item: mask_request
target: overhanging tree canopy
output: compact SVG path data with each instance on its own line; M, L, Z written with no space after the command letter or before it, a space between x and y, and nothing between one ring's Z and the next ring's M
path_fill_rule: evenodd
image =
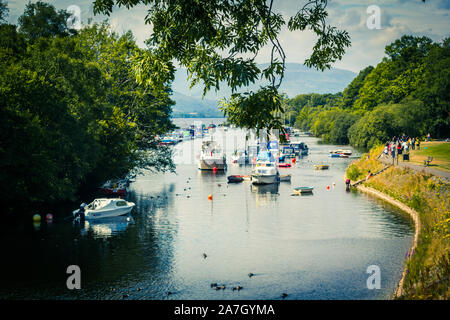
M219 90L219 83L223 81L232 89L231 99L221 102L223 111L231 122L241 127L260 129L282 129L282 122L276 115L284 111L278 90L283 78L286 56L278 39L281 28L287 23L281 13L274 12L273 0L95 0L94 4L94 13L111 14L114 5L130 8L142 3L148 7L148 13L144 22L153 25L153 32L147 41L148 50L135 59L135 69L138 81L148 83L158 91L173 80L175 71L174 60L188 70L191 87L197 84L203 84L205 94L212 89ZM323 70L329 68L333 62L342 58L346 47L350 45L349 34L345 31L341 31L326 24L327 0L306 1L296 14L288 19L287 25L290 31L311 29L318 37L311 56L304 62L308 66ZM257 67L255 60L261 48L267 45L272 47L269 67L261 70ZM268 85L263 86L256 92L238 92L239 89L257 81L269 81Z

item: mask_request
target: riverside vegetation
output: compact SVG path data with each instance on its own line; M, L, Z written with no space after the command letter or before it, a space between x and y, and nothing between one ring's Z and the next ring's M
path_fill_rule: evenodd
M39 1L27 4L17 26L7 23L8 7L4 0L0 0L0 97L2 112L0 123L0 191L4 196L4 213L16 210L21 216L31 204L37 209L47 204L76 199L83 188L98 186L102 181L123 176L135 169L174 170L170 154L157 146L157 137L173 129L171 118L173 101L169 98L177 64L188 71L191 86L200 85L205 95L211 89L219 90L219 83L224 82L232 89L233 95L222 104L222 110L232 123L241 127L256 129L285 129L276 114L283 111L279 89L283 78L286 57L278 39L283 25L287 25L290 31L312 30L317 37L310 58L305 60L306 66L324 70L341 58L350 42L348 33L326 24L327 1L311 1L302 6L287 22L281 12L276 12L272 1L259 0L229 1L178 1L93 0L93 14L110 14L119 7L133 8L139 4L145 5L148 12L143 22L153 26L144 48L138 47L131 32L119 35L111 31L108 22L94 25L91 20L79 30L69 29L67 22L71 15L64 10L56 11L52 5ZM259 50L269 43L273 44L270 63L259 69L255 61ZM254 92L237 92L244 86L265 81L266 85ZM224 48L229 48L230 55L224 58L221 54Z
M23 15L19 17L18 26L6 23L4 18L7 12L6 4L0 1L0 96L2 114L0 121L0 190L5 203L2 214L22 214L47 204L76 199L78 193L84 189L95 187L105 180L117 177L123 177L133 169L142 168L161 170L173 170L168 150L158 147L154 137L174 128L170 119L172 102L169 97L170 89L166 87L158 91L144 84L136 84L132 60L143 52L136 44L131 31L120 36L111 31L108 24L92 24L79 31L68 29L66 21L69 16L64 10L56 11L53 6L39 1L27 4Z
M421 226L417 247L413 252L408 253L406 265L407 270L404 282L402 299L448 299L449 295L450 274L449 261L450 237L450 189L449 183L436 176L393 166L366 181L364 185L384 193L401 202L418 212ZM354 181L365 178L369 171L376 172L384 167L382 163L376 160L383 150L383 145L373 148L359 159L351 164L347 170L347 177Z
M303 130L311 131L325 142L333 144L350 144L355 147L366 150L390 140L393 136L404 133L412 137L425 137L429 132L433 138L447 138L450 126L449 114L450 92L450 38L445 39L440 43L435 43L430 38L405 35L385 47L386 57L375 67L369 66L361 71L342 93L328 94L302 94L290 99L284 99L285 110L285 123Z

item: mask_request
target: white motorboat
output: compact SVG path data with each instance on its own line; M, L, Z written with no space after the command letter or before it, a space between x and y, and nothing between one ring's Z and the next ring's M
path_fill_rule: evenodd
M330 150L329 153L332 154L339 154L348 155L348 156L352 155L352 151L351 150L337 149L335 150Z
M135 203L126 201L122 199L118 198L99 198L101 199L96 199L88 205L84 207L84 211L85 220L93 220L102 218L113 217L124 215L129 213L135 205ZM74 218L78 216L81 210L79 209L73 211Z
M270 184L279 182L279 174L274 157L270 151L263 151L258 154L256 166L253 170L251 175L253 184Z
M244 150L236 150L232 156L232 162L235 163L241 164L245 164L249 162L249 158L247 152Z
M203 141L198 168L202 170L214 170L215 167L217 171L218 170L226 170L226 157L224 153L218 146L215 141L211 140Z

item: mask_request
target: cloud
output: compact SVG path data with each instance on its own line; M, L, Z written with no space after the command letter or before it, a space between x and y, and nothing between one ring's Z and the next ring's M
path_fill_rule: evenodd
M444 38L450 36L450 0L428 0L424 3L420 0L329 0L327 9L329 14L327 21L332 25L348 31L353 45L348 49L342 61L336 62L335 67L346 69L357 72L369 65L375 65L380 62L384 55L384 47L405 34L427 36L436 41L440 41ZM121 33L132 30L138 44L143 47L145 39L149 37L152 31L151 26L144 23L144 19L147 11L143 4L129 10L125 8L116 8L110 18L111 23L116 32ZM280 33L279 38L287 57L287 62L296 62L303 63L305 59L309 57L317 37L310 31L302 31L290 32L285 27ZM69 5L76 4L82 9L82 20L85 24L88 18L94 18L94 21L103 21L108 16L100 15L94 17L92 0L55 0L46 2L53 4L57 9L66 9ZM274 0L273 8L275 12L281 12L286 19L296 13L306 1L290 0ZM381 10L381 30L371 30L367 28L366 23L368 16L366 9L371 5L378 5ZM17 19L22 13L28 0L17 1L9 0L8 5L10 9L9 19L10 23L17 23ZM268 62L270 58L270 46L265 46L257 58L258 63Z

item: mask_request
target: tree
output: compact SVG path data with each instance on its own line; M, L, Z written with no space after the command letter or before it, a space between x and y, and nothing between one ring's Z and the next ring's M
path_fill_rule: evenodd
M221 102L222 110L231 122L241 127L270 129L275 128L283 130L283 123L278 115L284 111L278 89L282 81L285 68L285 54L277 37L282 27L286 22L281 14L273 12L273 0L244 0L240 1L222 0L178 0L174 1L96 0L94 4L94 13L111 14L114 4L129 8L143 2L149 8L145 23L152 23L153 33L147 42L149 50L135 58L138 81L147 83L156 89L160 89L173 80L175 70L173 59L188 70L192 86L199 84L204 85L204 93L212 89L219 89L219 83L224 80L233 92L231 98ZM350 45L348 33L325 24L327 0L317 0L308 2L286 23L290 31L311 29L318 37L312 55L305 61L306 65L323 70L330 67L331 63L342 58L345 48ZM262 70L256 66L255 59L262 47L267 44L272 47L271 61L268 67ZM270 84L255 92L237 92L239 88L263 79L269 80Z
M172 100L168 99L170 91L166 86L158 93L145 84L137 84L131 60L144 51L136 45L131 32L120 36L110 31L107 24L88 26L76 35L58 33L35 37L40 29L46 29L41 20L32 18L26 29L26 33L17 32L14 25L0 24L0 97L2 112L0 119L0 190L5 199L5 212L24 206L39 206L65 200L75 200L79 191L86 187L94 188L107 179L124 176L131 171L146 169L165 171L174 169L169 149L156 146L155 135L160 135L173 128L170 118ZM47 22L51 25L61 16L52 6L42 5L49 14Z
M404 133L409 136L421 136L425 134L425 124L423 120L426 114L426 111L422 102L408 99L399 104L391 104L379 106L372 111L367 113L359 120L355 124L351 126L348 132L350 142L353 146L370 149L374 146L390 141L394 136L398 136Z
M359 91L363 85L365 80L367 76L374 68L373 66L369 66L359 72L358 76L353 79L351 83L345 88L343 92L343 96L341 104L340 104L342 108L347 109L352 108L354 103L359 97Z
M64 10L60 10L57 12L53 6L43 2L39 1L34 3L29 2L26 6L23 15L18 18L20 33L23 33L26 39L32 42L36 41L38 38L42 37L65 36L75 34L77 31L67 28L67 20L71 15Z
M7 19L9 8L8 10L7 3L5 2L2 1L4 0L0 0L0 24L5 23L6 23L6 17Z

